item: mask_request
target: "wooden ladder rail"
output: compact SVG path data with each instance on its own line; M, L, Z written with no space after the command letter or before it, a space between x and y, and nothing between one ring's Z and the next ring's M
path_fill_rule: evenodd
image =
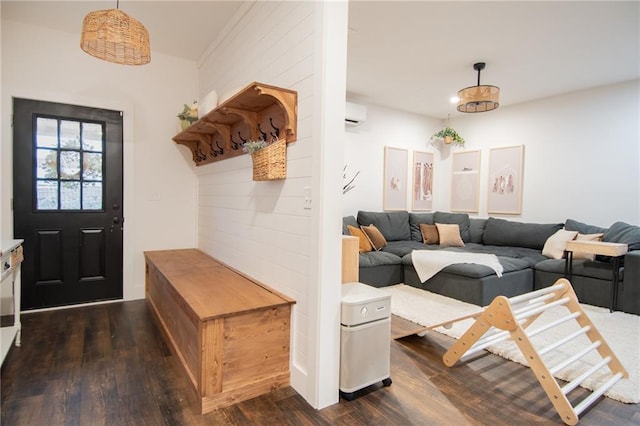
M561 418L568 425L578 424L579 415L618 381L623 378L628 378L627 372L580 305L569 281L562 277L552 286L511 298L499 296L479 315L474 323L465 333L443 356L443 363L450 367L495 343L511 338L516 343L546 394ZM542 356L582 334L586 335L593 344L552 367L547 367L543 361ZM578 360L593 350L597 350L602 359L599 363L585 371L574 380L561 387L555 379L554 374ZM604 366L609 366L612 376L574 407L568 400L567 395L589 377ZM529 338L571 320L575 320L581 328L544 348L536 349ZM570 314L534 330L527 329L544 311L562 304L569 310Z

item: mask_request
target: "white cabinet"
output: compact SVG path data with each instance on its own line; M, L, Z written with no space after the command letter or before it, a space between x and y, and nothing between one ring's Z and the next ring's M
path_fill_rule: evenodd
M21 283L21 264L23 260L22 240L3 240L0 243L1 274L0 281L1 286L10 285L12 289L13 303L13 312L14 320L13 325L5 327L0 327L0 364L3 363L6 356L14 340L16 346L20 346L21 336L20 307Z

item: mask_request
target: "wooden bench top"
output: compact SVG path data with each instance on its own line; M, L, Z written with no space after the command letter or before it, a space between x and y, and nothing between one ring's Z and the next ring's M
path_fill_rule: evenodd
M153 265L167 280L202 321L270 307L296 303L295 301L270 289L262 284L252 280L197 249L178 249L174 250L146 251L144 253L147 264Z

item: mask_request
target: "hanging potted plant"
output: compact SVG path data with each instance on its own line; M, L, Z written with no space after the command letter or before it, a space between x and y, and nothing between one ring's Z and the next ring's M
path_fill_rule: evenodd
M438 132L431 136L430 140L432 143L436 140L443 140L445 144L455 143L461 146L463 146L465 142L464 138L463 138L452 128L447 126L446 128Z

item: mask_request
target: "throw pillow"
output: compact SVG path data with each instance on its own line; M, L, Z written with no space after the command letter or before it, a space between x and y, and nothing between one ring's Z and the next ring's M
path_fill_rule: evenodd
M460 226L457 224L446 224L436 223L436 225L439 237L439 245L442 246L463 247L464 243L460 235Z
M436 225L424 224L420 224L419 226L424 244L439 244L439 236L438 231Z
M385 238L375 225L370 225L366 226L360 226L371 243L373 249L377 251L381 249L387 245L387 242Z
M578 232L576 231L570 231L563 229L557 231L547 239L543 247L542 252L543 255L553 259L561 259L564 257L564 253L566 246L567 242L573 240L577 236Z
M586 234L581 234L579 233L576 238L576 240L591 241L602 241L604 233ZM586 259L591 261L595 260L595 256L596 255L577 251L573 251L573 259Z
M364 252L368 252L372 251L372 247L367 237L362 230L356 227L347 224L347 228L351 236L355 236L359 238L359 252L363 253Z

